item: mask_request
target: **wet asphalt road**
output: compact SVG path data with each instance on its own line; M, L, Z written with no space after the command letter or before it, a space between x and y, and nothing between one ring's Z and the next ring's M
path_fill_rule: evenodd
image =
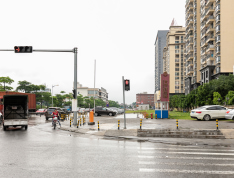
M234 147L208 146L187 146L155 143L112 140L101 139L93 136L87 137L74 133L59 130L59 129L54 130L51 126L51 121L45 121L44 117L35 117L30 120L30 124L27 131L17 128L4 131L0 129L0 178L17 177L129 177L207 177L233 177L234 173Z

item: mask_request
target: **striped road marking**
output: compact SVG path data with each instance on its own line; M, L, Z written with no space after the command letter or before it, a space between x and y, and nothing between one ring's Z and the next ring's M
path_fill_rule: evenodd
M219 151L230 152L234 152L234 150L229 150L215 149L196 149L182 148L150 148L146 147L144 148L138 147L138 149L143 150L182 150L187 151L185 150L190 151Z
M171 169L153 169L141 168L140 167L139 172L153 172L168 173L190 173L205 174L229 174L233 175L234 173L234 171L216 171L200 170L187 170Z
M154 153L163 154L161 153L166 154L183 154L192 155L190 154L195 155L215 155L222 156L220 155L225 156L234 156L234 153L217 153L201 152L164 152L158 151L160 152L146 151L138 151L138 153L143 154L141 153L145 154L149 154Z
M166 159L164 158L171 159L190 159L203 160L201 159L206 160L222 160L227 161L225 160L234 161L234 158L220 158L204 157L184 157L176 156L178 157L168 156L138 156L138 158L142 158L155 159L153 158L162 159Z
M226 166L224 167L228 166L232 166L233 168L234 164L220 164L204 163L163 163L151 161L145 162L147 161L139 161L139 164L142 165L174 165L189 166Z

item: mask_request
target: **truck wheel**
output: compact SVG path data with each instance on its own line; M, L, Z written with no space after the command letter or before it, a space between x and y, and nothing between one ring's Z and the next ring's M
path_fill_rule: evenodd
M28 126L25 126L25 130L27 130Z
M96 116L98 116L98 113L93 114Z

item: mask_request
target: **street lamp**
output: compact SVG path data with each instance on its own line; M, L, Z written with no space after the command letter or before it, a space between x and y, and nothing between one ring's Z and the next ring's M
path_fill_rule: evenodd
M227 102L227 106L228 104L229 97L226 98Z
M58 86L60 85L52 85L52 108L53 106L53 87Z

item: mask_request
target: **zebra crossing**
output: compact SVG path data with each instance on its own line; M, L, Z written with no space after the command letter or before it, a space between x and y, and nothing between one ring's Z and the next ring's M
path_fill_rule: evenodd
M176 175L178 177L182 176L189 177L205 176L211 175L213 176L234 177L234 148L216 147L212 148L208 147L200 148L202 147L195 147L177 146L173 147L169 146L164 147L138 147L137 150L138 154L138 158L139 172L144 174L144 176L151 175L155 175L168 177L172 177Z

